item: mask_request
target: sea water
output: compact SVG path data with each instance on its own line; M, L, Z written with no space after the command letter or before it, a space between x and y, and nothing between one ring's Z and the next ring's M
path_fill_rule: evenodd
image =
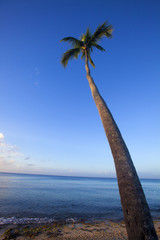
M0 173L0 224L11 223L46 222L51 222L56 220L77 221L82 220L86 221L109 220L119 220L123 219L123 215L121 206L117 180L113 178L95 178L77 177L33 175L22 174ZM142 179L141 181L152 215L154 219L160 219L160 180Z

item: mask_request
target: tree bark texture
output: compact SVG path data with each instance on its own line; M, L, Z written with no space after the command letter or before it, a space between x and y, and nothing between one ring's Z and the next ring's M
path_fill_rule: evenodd
M85 66L87 74L87 80L88 80L92 95L98 110L111 150L114 159L118 183L125 223L129 240L156 240L158 239L150 212L143 190L135 168L132 161L130 154L119 130L115 121L114 120L112 115L105 102L101 96L90 74L90 70L88 64L88 57L86 53L85 60Z

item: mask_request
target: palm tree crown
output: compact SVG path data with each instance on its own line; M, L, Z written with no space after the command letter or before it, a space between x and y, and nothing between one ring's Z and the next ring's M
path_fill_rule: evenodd
M94 33L95 34L91 34L90 30L91 29L87 28L86 34L81 34L83 35L79 39L72 37L67 37L62 39L61 41L66 41L70 43L73 47L73 48L66 51L63 55L61 61L61 62L65 68L69 62L67 61L73 58L78 58L78 56L81 52L82 53L81 58L82 60L87 54L89 61L94 68L95 66L91 58L90 53L91 52L93 51L93 48L96 48L101 51L105 51L105 49L97 43L101 40L101 38L105 36L109 38L113 37L112 36L112 32L113 30L112 25L108 25L107 21L106 23L105 21L101 26L100 24Z

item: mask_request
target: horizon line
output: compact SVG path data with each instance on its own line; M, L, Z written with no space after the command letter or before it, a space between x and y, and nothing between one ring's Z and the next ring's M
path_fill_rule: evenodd
M100 177L94 176L96 177L92 176L76 176L66 175L62 175L46 174L30 173L25 173L9 172L0 172L0 174L14 174L25 175L29 175L42 176L46 176L61 177L66 177L81 178L92 178L107 179L116 179L117 181L117 177L102 177L98 176ZM139 178L142 180L160 180L160 178Z

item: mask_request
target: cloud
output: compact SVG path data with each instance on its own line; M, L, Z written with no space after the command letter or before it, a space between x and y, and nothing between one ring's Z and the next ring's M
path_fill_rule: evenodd
M28 159L29 161L31 157L26 157L23 159L27 161Z
M14 164L15 162L15 160L11 159L6 159L5 157L1 156L0 157L0 166L5 165L5 166L8 165L9 165L9 166Z
M12 165L16 162L16 159L17 157L23 155L20 152L18 147L14 145L9 144L4 141L4 136L5 135L1 134L0 141L1 139L0 144L0 164L1 166Z
M35 166L35 164L28 164L26 165L30 167Z
M3 133L0 133L0 140L3 139L4 139L4 137Z
M1 150L0 152L0 156L16 156L20 155L19 149L18 147L14 145L8 144L6 142L2 141L0 143L0 150Z
M0 171L3 172L25 172L28 168L30 173L31 170L32 172L32 167L33 169L35 165L29 162L31 157L23 154L17 146L9 143L5 140L4 141L4 136L1 132L0 137Z

